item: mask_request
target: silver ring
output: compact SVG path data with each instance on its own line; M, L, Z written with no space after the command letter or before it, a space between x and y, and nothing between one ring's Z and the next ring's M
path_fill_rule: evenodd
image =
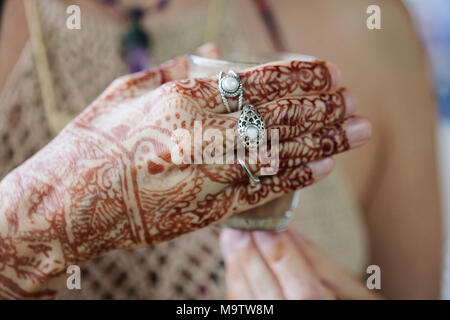
M242 108L243 95L242 84L239 77L235 71L231 70L225 75L224 71L219 73L219 89L221 94L222 100L228 112L230 113L232 112L228 102L227 98L232 97L238 97L238 111Z
M256 148L265 138L265 124L263 119L258 110L251 105L246 105L243 109L239 118L238 123L238 134L241 141L245 147L251 150Z
M258 176L257 175L252 173L243 159L239 158L238 157L238 161L242 168L243 168L249 179L250 185L255 186L259 185L260 184L260 180Z

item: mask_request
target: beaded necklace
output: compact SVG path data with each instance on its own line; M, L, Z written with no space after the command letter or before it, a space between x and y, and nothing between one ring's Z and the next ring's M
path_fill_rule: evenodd
M127 64L130 73L138 72L152 67L151 53L152 45L152 40L151 33L144 28L142 26L141 22L144 17L161 11L169 5L170 0L158 0L155 4L144 6L125 7L120 0L99 0L104 4L108 5L113 9L121 16L125 17L129 22L129 26L127 30L124 34L121 40L122 53Z

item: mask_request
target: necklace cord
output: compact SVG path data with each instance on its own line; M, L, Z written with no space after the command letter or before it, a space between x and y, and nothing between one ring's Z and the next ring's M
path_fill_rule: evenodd
M265 25L271 41L274 48L277 52L287 51L287 47L286 42L282 34L280 26L278 20L277 20L270 2L270 0L253 0Z
M74 117L74 115L69 114L58 109L56 105L53 78L50 69L45 44L43 37L42 27L36 0L23 0L25 9L34 61L43 102L46 119L54 136L65 127Z

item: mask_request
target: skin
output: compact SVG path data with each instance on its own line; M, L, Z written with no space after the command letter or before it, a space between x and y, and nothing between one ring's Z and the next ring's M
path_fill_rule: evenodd
M371 142L362 149L340 155L336 165L346 174L363 213L369 231L370 247L370 259L367 263L380 265L382 272L382 294L388 298L438 298L440 285L442 236L439 193L437 181L434 136L434 102L423 50L406 11L399 1L343 0L336 2L320 0L312 1L301 0L297 1L278 0L271 2L288 45L289 50L328 58L339 66L344 76L344 82L358 97L361 112L372 121L374 129ZM7 1L7 7L20 7L5 16L0 33L0 81L6 78L27 38L26 28L21 27L25 20L21 8L21 1ZM249 33L255 53L271 51L270 42L263 31L264 26L250 1L239 1L239 8L235 8L237 2L230 2L230 6L245 20L245 32ZM382 9L382 31L369 31L364 27L365 11L369 4L378 4ZM183 7L185 2L174 2L167 11L153 17L146 22L149 27L190 8ZM111 14L87 1L75 1L88 10L111 18ZM392 45L401 39L401 45ZM330 25L334 26L330 37ZM204 1L193 1L196 5ZM8 33L6 29L15 30Z
M0 88L2 88L21 52L28 37L28 29L23 27L27 25L27 23L22 1L5 1L2 16L0 32L0 61L3 61L0 64ZM17 30L21 30L21 32L17 32Z
M280 145L280 169L276 176L261 177L261 186L252 187L241 167L236 164L221 165L173 164L170 151L177 144L172 138L173 129L183 128L193 132L194 120L201 121L204 129L213 128L224 132L237 126L238 112L226 115L216 78L187 79L187 59L181 57L153 70L123 77L114 81L106 91L77 117L53 140L29 160L6 176L0 184L0 262L0 293L3 298L50 298L57 293L45 284L69 265L83 262L116 249L145 246L168 240L206 226L232 214L244 211L311 184L328 174L332 168L332 161L326 157L364 144L371 134L369 121L348 114L356 107L346 108L346 92L338 86L338 73L334 67L323 61L306 62L286 61L265 65L239 73L244 88L244 104L253 104L266 120L267 129L283 127ZM251 168L256 174L260 169L257 163ZM236 99L229 105L236 111ZM293 113L296 117L288 120L286 115Z
M291 230L277 233L267 232L247 232L228 229L221 232L221 247L227 267L226 276L227 294L230 299L265 299L312 300L351 299L366 300L381 299L376 292L368 290L359 279L338 266L327 257L313 244Z
M365 219L369 238L369 258L367 265L374 264L380 266L382 274L381 292L385 298L400 299L435 299L439 297L442 269L443 234L440 195L437 168L435 138L436 105L426 56L408 12L400 1L344 0L337 1L319 0L314 1L302 0L297 1L279 0L270 2L285 39L289 51L326 57L338 65L343 75L343 81L357 96L359 103L359 111L370 119L374 128L371 140L364 148L339 156L336 160L337 166L348 179ZM251 37L259 38L251 45L255 53L271 51L270 43L261 31L265 28L250 2L240 2L238 11L246 25L245 32ZM382 29L374 31L365 28L366 10L369 5L377 5L381 8Z

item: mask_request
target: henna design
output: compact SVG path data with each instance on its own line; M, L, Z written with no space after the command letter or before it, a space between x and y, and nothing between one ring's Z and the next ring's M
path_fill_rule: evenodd
M241 169L236 165L173 165L170 152L175 143L172 138L172 132L180 127L193 132L194 121L201 121L203 127L223 130L234 128L236 119L229 115L219 114L224 111L215 79L195 79L172 81L159 86L162 82L183 76L183 66L169 64L162 68L118 80L72 122L47 146L5 178L0 184L0 298L48 298L56 295L56 288L45 287L48 279L62 272L68 265L82 262L118 248L133 248L164 241L208 225L229 214L246 210L283 194L311 184L315 180L307 162L348 149L348 142L340 124L332 124L342 120L345 105L341 92L330 92L333 80L324 62L308 62L292 61L278 65L263 66L240 74L248 101L261 107L267 122L284 130L290 139L282 144L282 163L291 168L282 168L277 176L263 178L259 189L250 189Z
M258 110L262 115L267 125L279 125L300 126L303 132L312 131L316 129L315 125L322 125L328 123L333 123L344 118L344 105L341 93L324 93L319 95L305 96L294 98L289 98L277 100L258 108Z
M325 92L331 89L333 84L333 80L325 62L316 62L292 61L286 65L268 65L263 68L257 68L244 73L241 77L243 79L244 97L248 97L248 103L253 104L259 104L265 101L271 101L294 94L298 95L319 92Z
M338 123L332 126L324 127L314 132L297 137L292 140L280 144L280 167L293 167L340 153L350 149L350 146L345 131L342 127L342 123Z
M264 203L273 199L274 195L278 194L281 195L303 188L310 185L314 182L313 174L310 168L306 165L302 165L294 168L286 168L281 170L277 176L273 176L262 178L261 185L257 188L253 188L245 184L240 184L238 187L238 200L241 205L249 207L256 204Z
M283 140L299 136L303 133L310 132L320 129L325 125L331 124L344 119L345 113L345 100L341 91L337 92L323 93L322 94L279 99L259 107L258 110L263 117L267 126L273 128L278 128L280 137Z

